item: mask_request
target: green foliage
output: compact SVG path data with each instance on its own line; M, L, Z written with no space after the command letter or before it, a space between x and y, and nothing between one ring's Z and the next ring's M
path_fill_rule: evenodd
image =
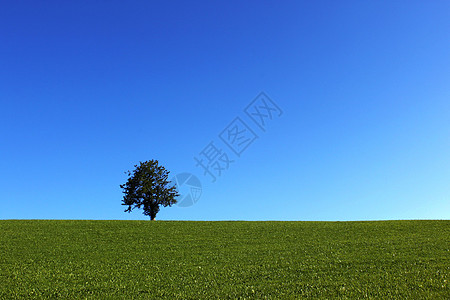
M149 216L151 220L155 219L156 215L159 211L161 206L171 206L177 202L176 197L180 196L178 195L175 185L171 185L171 182L167 180L170 172L165 169L164 167L159 165L157 160L150 160L136 165L133 172L130 171L126 172L129 177L126 183L120 186L123 190L124 196L121 204L129 207L124 212L130 212L135 208L142 208L145 215Z
M87 299L276 299L320 298L450 299L450 251L449 247L450 221L321 222L187 222L165 221L156 222L134 221L4 220L0 223L0 299L40 299L44 298Z

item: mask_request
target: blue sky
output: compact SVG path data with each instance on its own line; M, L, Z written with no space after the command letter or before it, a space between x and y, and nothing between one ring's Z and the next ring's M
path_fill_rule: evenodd
M392 219L450 219L450 1L177 1L8 1L0 11L0 219L147 219L141 212L123 213L121 185L126 179L124 172L140 161L158 159L173 175L188 172L198 177L203 188L201 197L194 206L163 208L156 218L162 220L369 220ZM238 157L224 144L219 135L237 116L259 137ZM211 141L234 161L213 182L194 161ZM243 111L260 92L265 92L283 112L282 116L274 115L263 132Z

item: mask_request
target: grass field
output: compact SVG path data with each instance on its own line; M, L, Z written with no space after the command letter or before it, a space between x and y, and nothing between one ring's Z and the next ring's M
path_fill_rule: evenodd
M232 222L116 221L24 220L1 220L0 225L0 299L66 298L113 299L159 298L198 299L206 298L291 299L306 297L337 298L411 298L450 299L450 221L319 222Z

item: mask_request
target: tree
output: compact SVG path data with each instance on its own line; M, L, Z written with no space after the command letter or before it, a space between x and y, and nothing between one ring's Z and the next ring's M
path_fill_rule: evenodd
M179 196L175 186L170 184L172 183L167 180L170 172L165 169L164 167L159 165L157 160L149 160L151 161L140 162L140 164L134 166L135 168L133 172L129 171L125 172L129 177L126 183L120 186L123 190L124 196L121 204L129 207L124 212L130 212L135 208L143 208L144 214L150 217L151 221L155 219L156 215L159 211L161 205L165 207L171 206L177 202L176 197Z

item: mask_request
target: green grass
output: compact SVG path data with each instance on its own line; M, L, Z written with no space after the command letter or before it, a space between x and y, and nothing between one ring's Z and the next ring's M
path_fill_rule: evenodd
M319 222L225 222L123 221L17 220L2 220L0 224L0 299L66 298L113 299L160 298L177 299L230 298L265 299L296 299L304 297L337 298L411 298L450 299L450 221Z

